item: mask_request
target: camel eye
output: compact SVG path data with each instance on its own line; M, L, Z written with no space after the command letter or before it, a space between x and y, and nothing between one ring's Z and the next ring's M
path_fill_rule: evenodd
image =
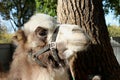
M39 27L35 30L35 34L39 37L46 37L48 33L48 29L42 28L43 27Z
M40 36L46 36L48 32L46 31L48 30L43 29L45 30L41 30L39 33Z

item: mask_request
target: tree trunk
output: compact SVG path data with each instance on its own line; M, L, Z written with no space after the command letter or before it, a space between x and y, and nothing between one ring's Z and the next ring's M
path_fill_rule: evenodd
M74 57L74 60L71 65L72 67L71 71L72 70L75 80L90 80L91 77L95 75L100 75L102 78L102 80L120 80L120 66L116 59L116 58L114 55L112 47L110 43L110 40L106 24L105 23L104 12L102 8L102 0L58 0L57 13L57 17L59 22L61 23L76 24L81 26L91 38L91 44L89 48L86 51L80 52L77 53L77 57Z

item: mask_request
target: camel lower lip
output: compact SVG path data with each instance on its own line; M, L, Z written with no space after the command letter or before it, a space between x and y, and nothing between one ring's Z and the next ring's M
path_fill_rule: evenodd
M70 41L70 44L78 46L85 45L86 45L86 43L81 41Z

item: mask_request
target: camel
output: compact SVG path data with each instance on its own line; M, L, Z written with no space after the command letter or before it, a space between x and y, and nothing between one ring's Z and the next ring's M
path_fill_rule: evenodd
M12 61L8 77L7 76L6 80L70 80L72 75L71 71L70 70L70 60L71 60L73 56L75 56L78 51L81 51L86 50L89 45L90 41L89 36L83 31L81 27L77 25L65 24L60 24L52 17L48 15L44 14L36 14L32 16L28 22L24 24L24 27L22 31L21 41L17 40L18 36L14 36L14 38L13 39L17 46L17 47L13 55L14 55L13 61Z

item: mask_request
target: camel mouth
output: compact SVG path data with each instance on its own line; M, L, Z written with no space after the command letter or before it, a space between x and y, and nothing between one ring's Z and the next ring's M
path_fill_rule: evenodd
M72 45L79 46L84 46L89 44L89 42L85 41L77 40L73 40L75 41L70 41L68 42Z

